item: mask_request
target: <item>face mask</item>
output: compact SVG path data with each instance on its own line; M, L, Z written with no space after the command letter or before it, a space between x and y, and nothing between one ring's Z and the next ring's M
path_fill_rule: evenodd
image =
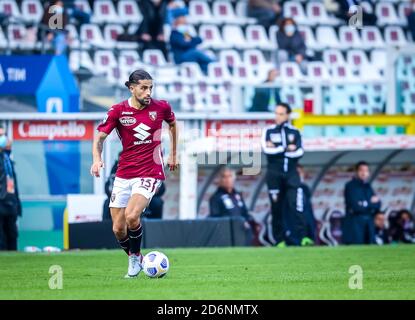
M185 25L180 25L176 27L176 30L181 33L183 33L187 32L187 26Z
M296 29L294 25L288 25L286 26L285 27L285 31L287 35L291 35L294 34L294 33Z
M4 149L6 147L7 143L7 137L5 135L1 135L3 136L0 136L0 149Z

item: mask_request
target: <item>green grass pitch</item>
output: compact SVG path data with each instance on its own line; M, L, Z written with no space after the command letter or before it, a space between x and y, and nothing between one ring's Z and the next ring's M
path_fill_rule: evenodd
M180 249L158 249L166 254L170 260L170 270L167 276L161 279L149 279L142 272L137 279L123 279L127 266L127 256L120 250L74 251L50 254L0 253L0 299L415 299L415 246L411 245L386 246L282 248L214 248ZM53 265L60 265L63 271L63 290L51 290L48 285L51 275L48 268ZM349 289L349 268L354 265L359 265L363 271L363 289ZM144 253L151 251L146 249Z

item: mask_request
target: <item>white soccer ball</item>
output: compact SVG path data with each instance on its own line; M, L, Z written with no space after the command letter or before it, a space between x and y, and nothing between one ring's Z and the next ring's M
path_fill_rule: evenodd
M169 261L166 255L158 251L151 251L144 256L142 264L143 266L143 271L148 277L153 278L160 278L166 275L169 269Z

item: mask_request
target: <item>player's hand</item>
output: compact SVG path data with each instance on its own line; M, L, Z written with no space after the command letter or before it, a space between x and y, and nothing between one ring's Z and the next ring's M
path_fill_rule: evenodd
M287 146L287 151L295 151L297 148L297 146L293 144L291 144Z
M176 156L169 156L168 161L167 159L167 164L169 168L170 171L175 171L178 167L178 161Z
M91 175L96 177L100 177L100 169L103 168L104 168L104 163L101 161L97 161L92 164L90 171Z
M270 142L272 141L267 141L266 144L266 146L270 148L274 148L275 147L274 143Z

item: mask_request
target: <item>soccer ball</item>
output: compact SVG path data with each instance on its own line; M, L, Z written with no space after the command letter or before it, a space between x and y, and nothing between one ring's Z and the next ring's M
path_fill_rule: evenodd
M166 275L169 269L169 261L166 255L160 252L156 251L152 251L150 252L144 256L142 264L143 266L143 270L146 275L151 278L160 278Z

